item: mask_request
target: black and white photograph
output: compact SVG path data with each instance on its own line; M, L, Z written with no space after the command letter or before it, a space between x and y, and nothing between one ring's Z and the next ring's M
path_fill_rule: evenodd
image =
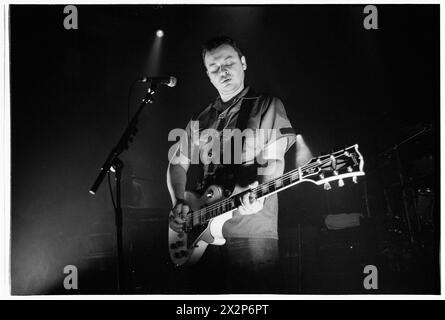
M440 4L168 4L153 4L9 4L7 10L9 72L10 134L10 235L9 253L10 292L11 296L100 295L211 295L272 295L276 296L331 295L440 295L440 205Z

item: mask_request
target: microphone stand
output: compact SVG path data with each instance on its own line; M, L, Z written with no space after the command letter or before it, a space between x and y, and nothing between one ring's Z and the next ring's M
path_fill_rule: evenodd
M148 103L153 104L153 97L157 86L155 82L151 82L150 86L139 107L115 147L111 151L105 161L100 170L100 172L89 192L94 195L108 172L111 171L115 173L116 185L116 207L114 208L115 212L116 237L117 243L117 267L118 271L117 288L119 294L124 292L125 277L123 254L122 223L121 190L121 181L122 171L124 166L122 161L119 158L120 154L129 147L129 143L132 142L138 130L137 125L141 111Z

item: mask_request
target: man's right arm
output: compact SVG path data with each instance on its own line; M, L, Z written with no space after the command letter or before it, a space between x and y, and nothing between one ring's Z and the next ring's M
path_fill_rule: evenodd
M190 211L190 207L185 203L184 198L185 190L187 179L187 172L191 163L182 161L176 164L169 163L167 174L167 183L168 189L170 193L171 198L173 207L170 213L169 220L171 229L177 232L182 232L182 228L185 221L186 214Z
M187 172L189 168L190 164L188 163L183 163L173 164L170 162L168 167L167 174L167 184L168 188L171 198L173 207L179 199L184 200L184 196L187 179Z

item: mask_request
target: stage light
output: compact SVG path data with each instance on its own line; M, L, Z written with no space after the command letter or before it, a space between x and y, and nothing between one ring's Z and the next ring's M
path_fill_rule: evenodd
M158 38L162 38L164 36L164 32L161 30L157 30L156 35Z

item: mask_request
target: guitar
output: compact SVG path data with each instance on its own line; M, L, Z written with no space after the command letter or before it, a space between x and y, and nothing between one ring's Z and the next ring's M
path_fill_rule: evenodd
M330 182L337 181L341 188L344 184L343 179L351 177L354 183L357 183L357 177L365 175L363 169L364 161L357 144L333 153L313 158L304 165L286 173L281 176L261 184L254 188L246 190L236 186L229 197L225 197L223 188L213 184L201 195L186 190L185 197L186 203L190 205L191 211L186 215L183 232L177 233L169 227L168 235L169 251L172 262L177 266L192 265L200 259L208 245L224 245L226 241L223 236L222 231L223 224L233 216L233 212L240 206L240 196L246 192L252 192L258 200L264 198L305 181L314 183L318 185L324 185L325 190L331 189Z

